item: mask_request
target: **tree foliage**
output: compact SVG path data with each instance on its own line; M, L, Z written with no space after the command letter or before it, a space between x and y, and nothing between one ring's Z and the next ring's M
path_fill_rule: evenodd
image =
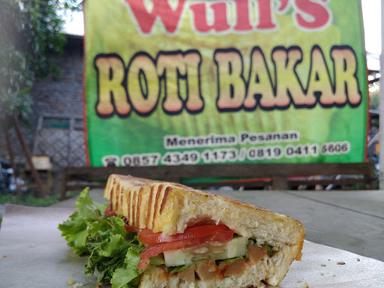
M31 103L30 90L35 80L50 75L57 75L59 71L57 66L51 61L51 56L55 54L60 54L63 50L65 42L65 36L61 33L63 25L62 13L66 9L78 9L80 5L79 1L73 0L0 0L0 117L3 118L10 116L17 116L25 119L30 111L31 107Z

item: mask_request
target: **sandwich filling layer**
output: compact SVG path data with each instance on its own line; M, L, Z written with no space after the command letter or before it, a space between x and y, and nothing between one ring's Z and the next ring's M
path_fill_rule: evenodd
M151 271L155 268L161 270L164 277L169 280L176 277L180 281L184 283L200 281L223 281L227 278L239 277L248 270L251 271L256 266L265 266L265 263L271 263L272 259L277 259L279 248L266 243L259 244L258 240L238 235L224 224L214 224L213 220L205 219L204 220L195 222L192 226L186 228L184 232L173 235L164 235L161 233L155 233L147 229L140 230L132 226L126 225L126 230L137 234L139 240L145 247L140 256L140 261L137 268L141 270ZM253 278L259 282L266 279L267 275L261 274L265 275L261 279ZM107 209L106 214L111 215L110 210ZM267 271L266 267L262 271Z
M131 232L138 233L138 238L146 247L140 256L141 261L138 266L139 269L146 269L149 265L166 267L166 271L175 272L180 272L181 278L192 279L192 272L200 276L201 280L217 276L228 277L243 273L248 262L254 264L265 257L273 257L278 251L278 247L274 247L268 243L258 244L257 239L242 237L238 235L224 224L215 224L213 220L205 218L201 220L195 220L192 226L186 228L185 232L167 236L160 233L154 233L148 229L140 230L127 224L125 229ZM114 215L110 205L105 212L106 215Z
M242 259L230 261L223 274L222 266L214 261L207 260L198 262L179 272L169 272L166 268L158 266L152 266L143 274L141 282L140 288L154 288L167 287L190 288L199 288L216 287L225 288L244 287L265 288L263 287L277 286L286 273L292 261L292 256L296 251L297 247L293 246L286 246L282 248L271 257L265 254L260 258L255 261L248 259Z

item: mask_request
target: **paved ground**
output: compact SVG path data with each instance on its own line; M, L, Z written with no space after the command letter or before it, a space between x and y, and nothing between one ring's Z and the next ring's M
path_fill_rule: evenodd
M292 216L303 222L306 228L306 238L312 241L357 253L366 256L378 259L384 261L384 191L334 191L330 192L320 191L316 192L308 191L292 191L288 192L270 191L212 191L215 193L222 194L268 208L274 211ZM58 207L73 207L75 201L71 199L55 205ZM101 190L94 190L92 193L93 197L99 201L103 200Z
M0 287L15 288L73 288L78 287L89 288L97 286L93 277L84 277L83 271L86 259L75 256L66 244L56 226L67 218L73 208L63 208L55 207L45 208L27 207L15 205L9 205L6 211L6 215L0 235ZM345 251L314 243L309 241L305 241L302 261L293 263L287 276L279 287L284 288L321 288L383 287L384 279L384 262L368 258ZM73 204L72 201L65 204Z

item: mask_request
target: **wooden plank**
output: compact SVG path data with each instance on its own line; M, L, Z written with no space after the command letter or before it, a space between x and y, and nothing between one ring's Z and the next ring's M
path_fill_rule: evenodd
M287 177L283 177L279 176L281 177L273 177L272 180L272 189L275 190L287 190L289 188L288 183L288 179Z
M67 183L70 178L70 175L67 175L67 173L66 169L62 169L62 170L58 172L57 181L59 187L60 199L61 200L65 200L66 198L67 187Z
M207 177L223 177L240 178L232 183L231 180L219 181L216 183L200 183L188 184L195 187L226 186L238 187L242 186L247 187L266 187L270 186L275 190L285 190L292 186L304 184L306 185L347 184L365 183L369 185L375 178L375 171L373 165L369 163L353 163L349 164L222 164L200 165L168 166L142 167L85 167L65 168L62 187L61 196L65 198L65 192L67 189L67 182L73 180L105 183L110 174L120 174L166 181L179 182L183 179ZM330 179L289 179L289 177L332 176L337 175L359 175L365 177L358 179L346 179L342 180ZM272 179L263 183L254 183L248 180L257 178Z
M313 186L317 185L321 185L323 186L332 184L337 185L343 185L341 186L348 185L353 185L358 184L369 185L372 180L373 179L364 178L362 179L351 179L329 179L309 180L296 180L290 181L288 182L290 187L294 186L305 185Z
M128 174L140 177L146 177L150 176L151 178L167 180L178 179L182 178L217 177L252 178L301 176L332 175L364 175L372 177L373 173L369 163L355 163L353 164L261 164L223 164L201 165L166 166L146 167L98 167L90 168L86 167L72 168L66 168L67 174L72 175L76 174L78 178L85 177L89 177L104 180L111 174Z
M29 148L28 144L21 130L21 129L18 118L15 116L13 119L14 128L16 133L17 139L18 139L26 160L26 161L31 172L32 178L34 179L36 190L36 196L40 198L48 197L47 196L47 192L39 175L32 161L32 155Z

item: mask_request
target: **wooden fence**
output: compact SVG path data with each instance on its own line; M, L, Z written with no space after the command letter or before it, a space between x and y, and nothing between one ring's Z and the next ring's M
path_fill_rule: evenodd
M374 167L369 163L357 163L355 164L250 164L195 165L173 166L139 167L102 167L98 168L80 167L64 168L61 173L60 178L61 199L66 198L66 191L70 189L78 189L85 185L93 187L103 187L107 179L110 174L120 174L166 181L177 182L182 182L193 178L197 179L213 177L219 179L215 183L195 180L187 185L203 188L222 185L229 186L259 187L263 188L268 187L273 190L285 190L300 185L326 185L330 184L337 185L364 185L366 189L372 189L376 180L376 173Z

